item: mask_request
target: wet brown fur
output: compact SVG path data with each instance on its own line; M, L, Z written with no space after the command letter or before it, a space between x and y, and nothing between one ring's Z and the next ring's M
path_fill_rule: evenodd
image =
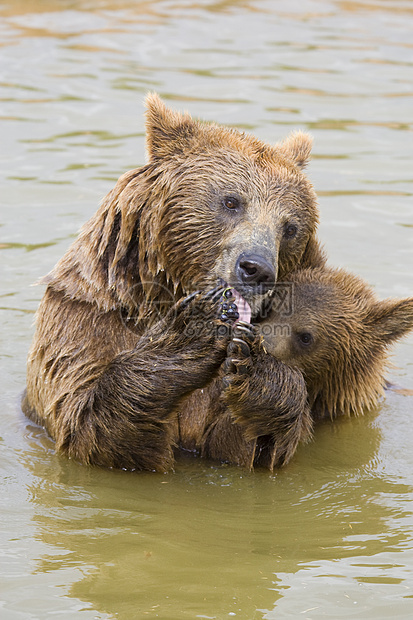
M50 274L42 282L48 286L36 316L36 331L28 359L27 391L22 405L26 415L48 429L58 451L82 462L104 466L165 471L173 465L173 448L179 441L177 416L183 401L194 391L211 383L226 355L227 340L210 334L198 339L188 336L180 309L160 330L156 321L163 318L176 299L196 289L209 290L219 281L229 282L233 276L235 261L241 249L260 247L272 263L275 273L284 278L297 266L317 266L325 262L315 236L318 214L315 193L302 170L310 155L311 139L299 132L274 147L239 131L195 121L187 114L179 114L167 109L156 95L148 96L147 139L149 163L123 175ZM222 195L237 194L242 208L238 213L227 213L222 206ZM245 293L254 312L258 312L266 295ZM299 228L294 239L287 239L283 230L292 221ZM211 320L215 308L204 306L203 311Z

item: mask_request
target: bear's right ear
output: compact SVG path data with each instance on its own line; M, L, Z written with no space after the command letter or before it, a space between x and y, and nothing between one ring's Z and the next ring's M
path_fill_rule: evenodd
M304 168L309 161L313 142L312 137L308 134L301 131L292 132L286 139L275 145L278 151L280 151L286 158L292 160L299 168Z
M413 298L408 298L399 300L387 300L375 302L368 312L365 322L372 330L378 342L385 345L389 345L413 330Z
M166 107L164 103L156 93L149 93L146 99L147 112L146 115L146 143L149 160L152 161L169 157L188 148L188 144L199 130L197 122L193 120L189 114L183 114L173 111Z

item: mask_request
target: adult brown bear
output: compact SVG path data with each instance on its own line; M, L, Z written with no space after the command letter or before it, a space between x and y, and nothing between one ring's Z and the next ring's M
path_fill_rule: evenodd
M191 392L208 384L224 360L230 333L212 329L188 329L188 322L198 318L218 326L219 300L208 292L218 285L233 285L242 319L257 315L273 290L277 277L286 277L293 268L320 265L324 260L315 236L318 214L315 192L302 170L310 155L311 141L305 134L295 133L275 147L235 130L195 121L188 115L171 112L155 94L147 98L147 136L148 164L124 174L51 273L42 281L48 285L36 317L36 332L28 360L27 389L22 408L31 419L44 426L55 440L57 450L82 462L109 467L165 471L173 465L173 447L178 443L176 419L182 402ZM172 303L198 289L204 292L176 305L170 310Z

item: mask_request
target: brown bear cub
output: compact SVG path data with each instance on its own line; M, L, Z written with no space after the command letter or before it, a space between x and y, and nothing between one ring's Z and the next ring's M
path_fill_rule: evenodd
M304 269L291 274L288 283L277 283L271 311L256 327L241 322L235 327L232 341L228 347L228 357L224 365L226 386L224 400L227 407L207 432L204 453L217 458L226 458L220 439L230 420L234 420L244 431L231 431L238 439L238 446L231 448L237 462L246 466L263 465L269 468L288 462L300 440L309 436L313 420L345 414L362 414L364 410L375 406L383 394L386 383L384 378L389 346L413 329L413 298L379 301L364 281L344 270L324 267L320 269ZM300 395L305 404L298 410ZM248 445L242 437L251 439Z
M315 236L319 216L315 193L303 170L310 154L311 139L299 132L273 146L238 131L193 120L189 115L171 112L155 94L147 98L147 134L148 164L123 175L50 274L42 281L48 286L36 316L36 331L28 360L27 389L23 404L24 411L33 420L44 426L55 440L57 450L82 462L108 467L165 471L173 466L173 448L178 442L176 422L183 400L194 391L212 382L225 358L231 332L219 318L221 293L196 295L178 304L167 314L175 300L186 297L195 290L206 291L231 284L243 321L260 314L280 277L285 279L293 269L320 266L325 261ZM212 328L199 333L186 328L202 316Z

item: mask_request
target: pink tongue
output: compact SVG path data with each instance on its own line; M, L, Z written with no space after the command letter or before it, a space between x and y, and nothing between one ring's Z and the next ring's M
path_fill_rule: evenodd
M245 299L234 289L231 290L235 298L235 302L237 306L239 315L239 320L250 324L251 318L251 309L249 305Z

